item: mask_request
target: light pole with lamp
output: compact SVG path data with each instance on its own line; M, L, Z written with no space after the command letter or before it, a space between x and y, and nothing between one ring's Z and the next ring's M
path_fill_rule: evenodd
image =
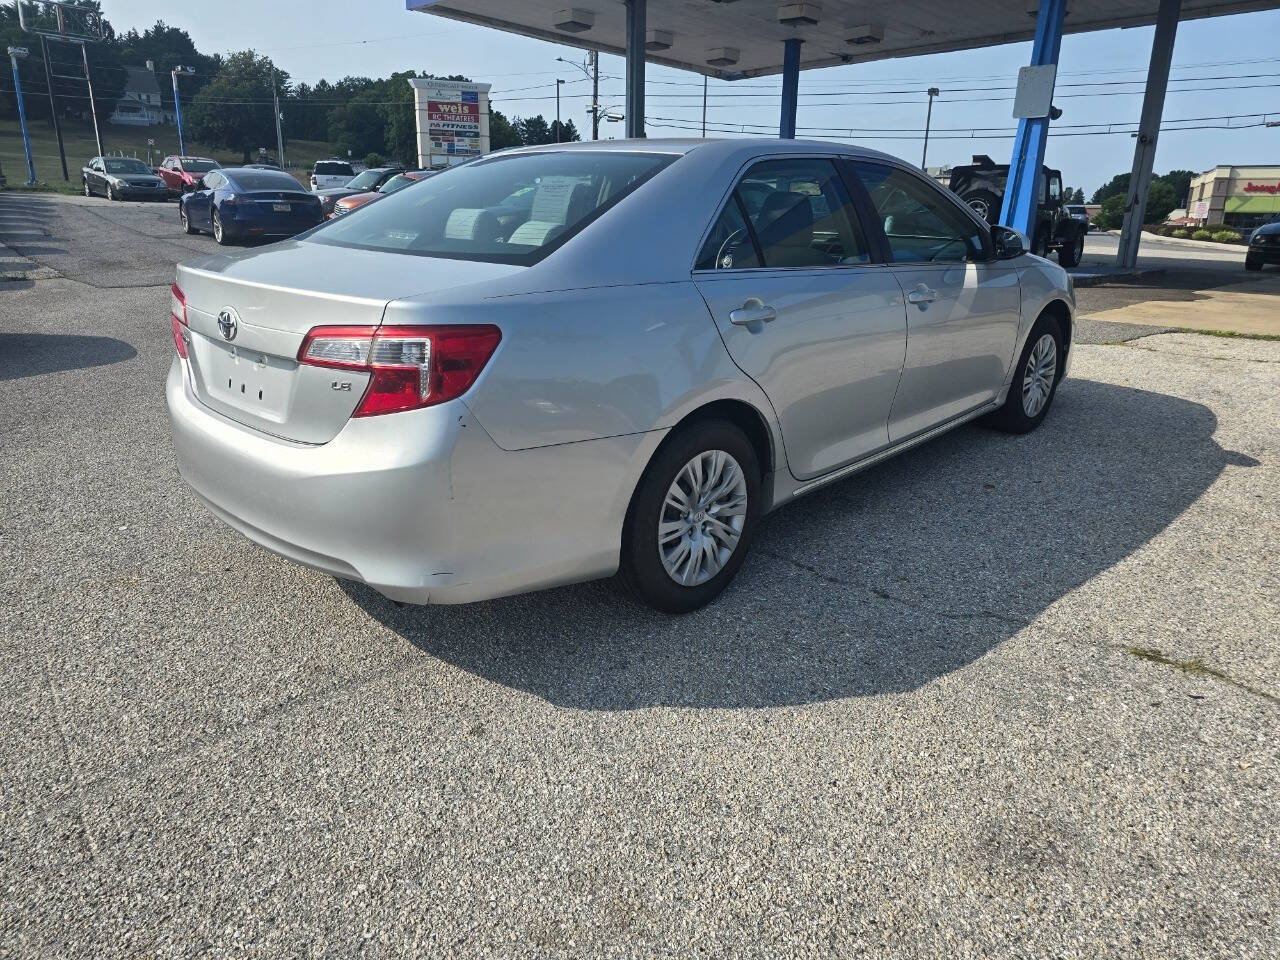
M928 104L922 154L921 169L925 169L925 163L927 156L928 141L931 123L931 115L933 99L938 96L940 92L939 88L934 87L930 87L927 92L928 98Z
M177 66L171 72L179 146L179 155L185 155L185 149L183 133L183 124L180 103L178 76L194 76L196 72L193 67Z
M34 186L37 182L33 161L28 131L18 65L18 59L25 59L29 55L27 47L8 46L7 52L11 62L18 113L29 174L27 186Z
M589 68L581 64L558 56L555 61L570 65L583 72L586 79L591 80L593 85L592 104L587 110L592 116L592 140L599 140L599 122L600 118L599 97L599 65L598 52L589 50L588 57Z
M556 143L561 142L562 134L560 100L560 88L566 82L562 79L556 79L556 135L555 139Z

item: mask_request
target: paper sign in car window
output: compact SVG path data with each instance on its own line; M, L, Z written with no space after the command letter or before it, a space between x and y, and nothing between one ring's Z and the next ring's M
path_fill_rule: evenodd
M540 179L535 193L529 220L565 224L574 187L582 181L569 177L546 176Z

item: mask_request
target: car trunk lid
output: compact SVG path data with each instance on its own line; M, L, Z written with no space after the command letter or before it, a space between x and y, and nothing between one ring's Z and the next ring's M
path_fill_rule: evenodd
M293 241L245 255L217 257L179 266L177 284L185 298L190 335L189 358L193 388L202 403L231 420L281 438L314 445L327 442L341 430L359 404L368 383L368 373L298 364L297 355L306 334L316 326L379 326L390 302L419 293L487 282L522 268L506 265L415 257Z

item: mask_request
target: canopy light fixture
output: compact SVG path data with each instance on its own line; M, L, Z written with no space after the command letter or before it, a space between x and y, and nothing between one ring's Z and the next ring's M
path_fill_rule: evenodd
M780 4L777 10L777 21L781 24L792 27L813 26L819 22L821 11L820 4L812 2L794 2Z
M721 67L736 64L740 58L740 52L737 48L727 47L710 48L706 55L706 63L711 66Z
M883 26L879 24L866 24L845 29L846 43L852 45L860 45L877 44L883 41Z
M670 49L674 41L674 37L671 32L657 29L652 29L647 32L646 36L645 49L649 51L661 51Z
M577 33L585 32L593 28L595 16L593 11L581 8L571 7L558 10L554 18L554 27L561 32Z

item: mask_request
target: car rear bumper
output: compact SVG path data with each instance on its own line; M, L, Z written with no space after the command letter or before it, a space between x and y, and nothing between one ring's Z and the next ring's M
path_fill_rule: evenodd
M215 515L253 541L289 559L338 577L364 582L393 600L416 603L469 602L609 575L617 570L623 519L631 491L662 432L513 451L499 449L461 401L388 416L354 419L327 445L304 445L278 439L230 421L204 406L192 392L184 363L175 357L166 390L179 472Z

